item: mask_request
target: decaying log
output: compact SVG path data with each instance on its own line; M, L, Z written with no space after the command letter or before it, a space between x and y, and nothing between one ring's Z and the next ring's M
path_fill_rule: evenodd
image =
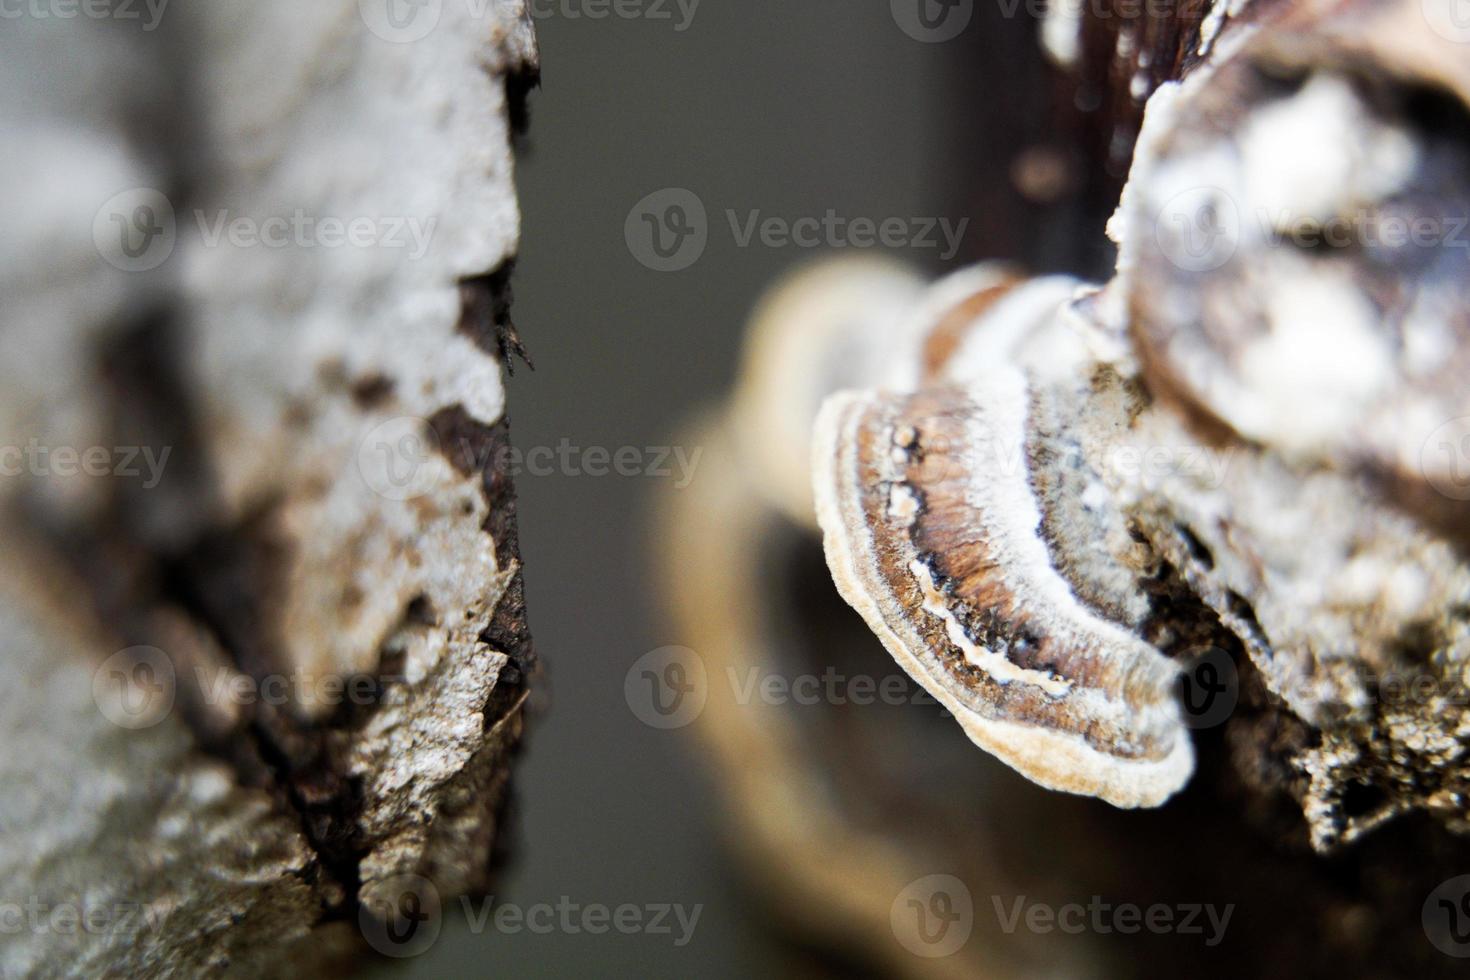
M706 424L707 470L726 474L671 510L667 549L677 621L713 676L756 668L779 675L892 676L882 646L938 704L751 703L713 683L701 725L732 781L731 804L758 879L821 941L912 975L1155 975L1172 967L1196 975L1451 975L1464 946L1443 913L1470 859L1467 690L1466 401L1465 191L1470 135L1463 44L1427 4L1385 2L1182 5L1138 34L1085 19L1050 27L1053 52L1118 99L1106 124L1133 164L1109 233L1120 249L1115 279L1091 286L982 266L918 292L902 270L831 266L787 283L756 318L745 379L729 412ZM1214 943L1170 934L1006 930L1001 909L1017 899L1056 908L1097 897L1112 903L1231 906L1235 917ZM970 939L927 947L901 909L935 899ZM1128 811L1041 791L966 751L961 733L1038 784L1154 811ZM810 446L815 508L775 469ZM832 603L812 526L819 518L833 579L862 621ZM1219 683L1221 710L1193 711L1189 693ZM1396 223L1439 233L1395 241L1378 234Z
M1470 345L1470 311L1463 273L1467 245L1455 232L1470 214L1470 79L1461 44L1435 29L1422 3L1302 4L1274 12L1257 26L1221 33L1213 63L1151 101L1130 184L1113 231L1121 244L1117 296L1147 384L1165 410L1151 415L1230 452L1230 472L1214 486L1175 474L1151 481L1134 516L1244 645L1287 717L1306 724L1281 778L1302 799L1315 845L1326 849L1417 806L1463 831L1470 808L1464 763L1470 581L1465 549L1470 523L1456 481L1463 459L1455 437L1470 409L1463 381Z
M381 926L410 891L417 908L486 886L499 847L510 774L536 664L524 618L513 487L497 463L508 438L501 367L514 339L507 281L519 237L510 145L537 62L530 21L520 3L432 5L410 24L357 0L173 4L150 16L10 19L0 41L0 161L7 215L0 267L5 475L0 482L0 614L9 674L0 714L7 750L0 780L0 904L7 912L0 973L11 975L245 975L396 947Z

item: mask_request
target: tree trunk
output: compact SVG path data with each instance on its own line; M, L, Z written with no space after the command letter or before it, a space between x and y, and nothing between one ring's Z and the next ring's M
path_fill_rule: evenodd
M433 938L435 904L486 887L504 839L505 801L536 665L523 608L513 487L502 468L508 436L501 368L519 345L507 311L519 220L512 181L512 145L536 71L535 37L521 5L262 0L253 3L119 4L94 17L11 20L0 40L0 171L8 199L0 267L5 475L1 484L0 617L11 682L0 697L0 727L9 748L0 767L0 909L7 913L3 975L245 975L351 957L368 948L398 956Z

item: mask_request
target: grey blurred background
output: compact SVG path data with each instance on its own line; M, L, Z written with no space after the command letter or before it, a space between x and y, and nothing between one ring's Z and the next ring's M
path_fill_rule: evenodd
M673 0L669 20L571 17L590 8L581 0L541 0L542 88L531 97L531 126L517 163L525 236L515 281L514 316L537 370L519 369L510 384L512 431L517 446L662 446L690 413L723 397L731 380L744 319L764 286L818 251L737 244L725 214L822 218L829 208L846 217L939 216L949 196L934 185L953 135L945 132L943 94L955 44L919 43L898 27L887 0L702 0L688 23ZM779 972L786 955L769 940L758 903L742 892L721 853L719 815L692 731L656 731L641 724L623 699L623 677L639 655L678 640L662 625L646 541L656 478L520 476L520 531L531 625L549 674L549 693L517 776L516 852L497 896L524 907L537 903L703 905L692 940L680 949L672 936L473 932L456 909L443 938L408 971L417 976L563 977L568 976L714 977ZM709 213L709 246L694 266L679 272L651 272L631 254L623 233L628 213L645 196L670 186L693 190ZM941 249L913 249L910 261L937 268Z

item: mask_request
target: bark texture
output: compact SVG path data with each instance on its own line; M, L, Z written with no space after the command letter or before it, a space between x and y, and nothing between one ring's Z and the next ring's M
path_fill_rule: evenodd
M0 697L0 731L11 748L0 765L0 902L41 909L0 945L4 976L249 974L383 947L381 924L412 888L421 904L485 887L503 834L508 781L537 667L524 619L513 488L501 467L508 436L501 368L512 329L507 281L519 238L511 147L536 70L535 38L520 3L427 5L406 23L370 1L175 3L156 18L19 19L0 38L0 166L7 218L0 240L0 324L5 340L0 426L27 461L0 483L0 633L12 682ZM69 467L57 447L106 449L108 466ZM57 928L50 913L72 906L100 928Z

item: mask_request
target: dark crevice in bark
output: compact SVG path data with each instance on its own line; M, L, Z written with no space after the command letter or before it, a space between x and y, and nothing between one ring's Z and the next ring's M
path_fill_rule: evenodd
M271 539L269 511L234 528L209 534L179 558L163 561L165 592L211 633L239 670L260 685L270 677L288 674L266 610L279 605L271 597L284 578L285 550ZM358 831L363 801L360 782L348 774L344 755L349 741L332 719L314 721L302 717L290 707L255 698L247 707L247 729L260 753L275 774L282 797L300 817L306 837L328 874L345 891L345 907L335 911L345 916L355 911L360 861L367 851Z
M358 835L362 786L345 772L346 734L331 723L314 722L258 696L237 705L218 705L207 687L214 663L168 639L168 621L183 619L227 662L224 668L252 678L258 692L267 678L287 675L269 610L277 607L288 552L274 534L275 503L267 501L234 525L220 525L217 486L200 435L198 415L184 382L177 320L165 309L121 327L98 357L115 443L171 449L158 486L146 490L130 481L113 481L106 507L94 522L63 524L44 511L34 516L87 589L100 621L110 623L125 644L160 646L174 665L178 710L202 751L231 765L239 785L266 790L286 809L297 814L323 874L341 889L343 905L325 911L333 917L353 915L364 847Z
M527 623L518 534L516 489L509 469L510 431L506 417L490 426L471 417L461 405L440 410L428 421L439 447L453 467L464 476L479 477L489 512L482 528L494 540L497 569L513 569L513 575L491 614L490 623L478 638L491 649L509 658L482 710L484 732L489 732L521 708L542 672ZM489 803L497 831L486 865L486 880L491 880L509 864L520 810L514 785L508 781ZM516 738L508 750L512 759L522 751L524 743Z
M460 280L461 314L458 329L483 350L499 358L510 374L514 375L514 358L518 357L534 371L534 364L521 339L511 316L513 293L510 281L515 269L516 259L510 257L489 273Z
M438 412L428 421L448 461L462 475L480 478L489 512L483 528L495 542L497 567L502 570L514 569L514 575L493 611L490 624L479 638L490 647L510 658L484 710L485 728L490 729L516 707L540 668L526 620L516 515L516 492L508 464L510 457L509 423L505 418L490 426L471 417L462 406L457 405Z
M506 96L507 112L510 122L513 144L518 144L527 133L530 125L530 111L529 104L530 94L541 86L541 75L538 67L522 64L505 72L504 77Z

